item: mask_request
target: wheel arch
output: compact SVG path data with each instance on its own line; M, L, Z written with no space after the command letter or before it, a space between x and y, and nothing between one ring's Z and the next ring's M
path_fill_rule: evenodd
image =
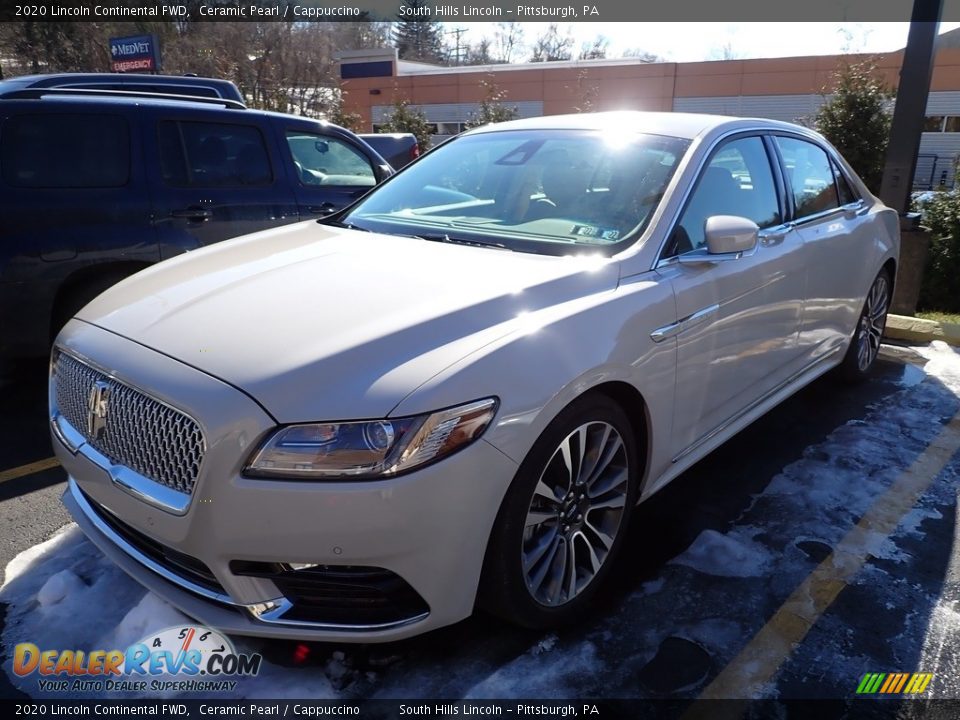
M66 276L57 289L50 311L48 332L55 331L54 325L68 304L77 292L93 283L109 278L122 279L148 267L153 263L141 261L126 260L98 263L81 267Z

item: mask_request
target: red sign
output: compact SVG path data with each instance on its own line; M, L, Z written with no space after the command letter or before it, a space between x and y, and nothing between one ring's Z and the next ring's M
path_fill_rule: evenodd
M112 70L115 72L126 72L136 70L144 70L151 71L155 69L155 64L153 58L142 58L144 59L112 61Z

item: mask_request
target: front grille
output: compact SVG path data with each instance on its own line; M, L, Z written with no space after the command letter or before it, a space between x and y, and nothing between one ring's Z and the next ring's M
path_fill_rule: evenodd
M210 591L226 595L225 590L207 566L201 561L191 556L175 550L134 529L84 493L84 498L100 519L123 539L141 553L171 573Z
M230 565L230 571L237 575L264 578L272 581L292 606L280 620L349 625L373 625L403 622L429 612L429 608L421 596L403 579L389 570L373 567L349 566L317 566L300 569L277 563L233 560Z
M54 362L53 377L57 410L89 444L116 464L124 466L147 478L176 491L191 496L197 479L205 450L205 442L200 426L192 418L85 364L68 354L59 351ZM89 398L97 382L105 384L109 390L104 428L94 437L88 430Z

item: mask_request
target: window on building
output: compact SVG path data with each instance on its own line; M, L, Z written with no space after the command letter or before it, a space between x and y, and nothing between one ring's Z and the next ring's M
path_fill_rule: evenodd
M943 132L944 116L927 116L924 123L923 132Z

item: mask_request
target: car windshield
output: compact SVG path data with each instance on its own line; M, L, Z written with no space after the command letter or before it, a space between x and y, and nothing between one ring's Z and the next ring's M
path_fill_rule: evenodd
M640 236L657 206L689 142L679 138L649 135L560 130L486 132L457 138L440 147L367 196L338 222L354 227L389 234L420 236L428 239L503 247L513 250L550 254L571 254L589 248L611 253Z

